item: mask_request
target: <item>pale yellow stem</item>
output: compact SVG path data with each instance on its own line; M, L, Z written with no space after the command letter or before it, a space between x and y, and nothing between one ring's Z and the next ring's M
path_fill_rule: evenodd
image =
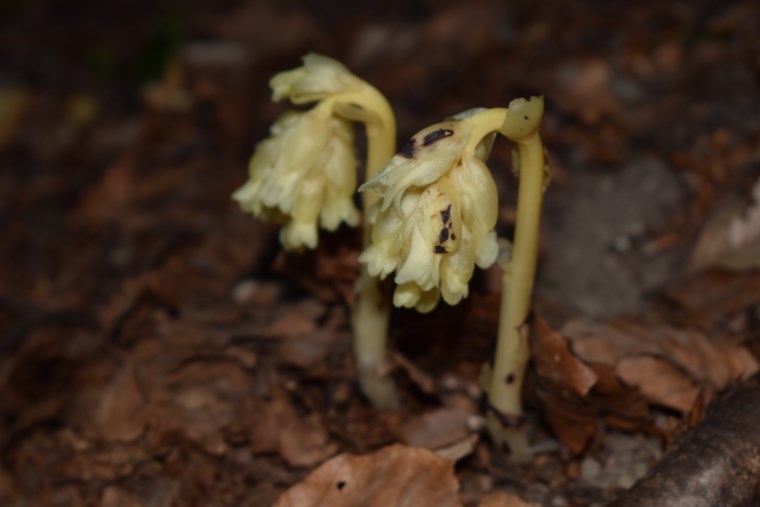
M490 108L460 121L472 123L472 128L466 145L464 149L465 152L475 149L480 142L488 135L498 130L504 123L507 117L508 111L506 108Z
M524 327L529 311L536 269L545 165L543 146L537 131L543 111L543 100L535 97L528 101L522 101L515 107L510 103L508 118L500 132L517 143L520 163L516 223L512 249L512 256L504 271L498 337L488 394L490 407L489 420L489 429L496 442L508 446L512 459L520 461L528 459L531 454L525 430L520 424L523 416L521 397L525 370L529 359L528 332ZM514 426L504 423L513 420Z
M360 276L357 282L357 299L352 316L352 323L354 335L354 350L360 385L364 393L377 408L391 409L399 407L399 397L393 380L387 375L386 360L388 329L391 308L388 297L378 279L369 275L366 265L362 265ZM395 154L396 140L395 118L389 105L381 93L367 84L361 91L335 97L340 103L360 106L355 110L340 109L346 117L365 122L368 148L366 171L367 180L376 172ZM365 192L362 197L365 216L363 248L370 244L370 228L366 222L367 210L380 197L371 192Z

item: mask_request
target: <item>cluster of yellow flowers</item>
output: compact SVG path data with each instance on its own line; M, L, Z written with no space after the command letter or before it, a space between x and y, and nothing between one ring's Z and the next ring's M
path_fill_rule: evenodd
M300 68L278 74L270 82L274 100L288 99L295 104L317 103L309 110L285 112L271 127L270 137L258 144L249 165L249 180L232 195L243 209L258 217L283 223L279 238L286 249L314 248L318 242L318 226L332 231L342 223L356 225L360 218L353 201L357 181L353 121L365 123L367 136L367 180L361 187L369 230L359 260L365 265L357 283L358 300L353 310L354 346L358 378L364 392L376 406L390 408L399 405L394 382L383 373L389 313L376 277L385 278L394 273L394 304L427 312L435 308L441 298L452 306L468 295L468 285L476 265L485 269L496 261L500 251L495 230L498 211L498 191L485 162L497 131L517 144L513 164L520 180L514 241L510 259L503 263L502 296L498 341L488 387L489 426L494 442L507 444L516 458L530 457L527 436L521 428L505 427L497 415L518 417L522 413L520 393L529 350L525 336L518 331L527 319L535 274L542 195L549 178L538 128L543 114L543 98L515 99L505 108L470 110L420 131L392 157L395 144L395 120L389 105L378 91L349 72L341 63L310 53Z
M360 187L360 191L375 191L383 197L369 210L368 220L372 225L372 242L359 258L367 264L370 275L384 277L395 271L396 288L393 299L395 306L414 307L421 312L433 310L442 295L447 304L455 304L468 295L468 284L476 264L485 269L497 259L498 247L494 229L497 219L497 190L492 177L484 162L490 147L490 139L474 139L472 133L478 121L476 115L433 125L416 134L375 176Z
M343 222L353 226L357 225L359 217L353 201L356 184L357 162L354 153L354 130L349 121L333 114L334 97L361 89L363 83L336 60L311 53L304 58L304 65L294 70L278 74L270 81L274 100L290 99L295 105L320 101L315 107L307 111L288 111L275 121L270 130L270 137L258 144L249 165L249 180L232 195L243 209L262 219L284 223L280 236L281 242L287 250L316 247L318 239L317 224L328 230L334 230Z
M480 115L486 110L472 110L420 131L378 172L360 187L360 191L377 193L381 197L368 211L367 221L372 225L371 242L359 259L367 265L370 275L384 278L395 271L394 304L427 312L434 309L441 297L452 306L468 295L468 283L476 266L486 268L496 260L498 249L494 228L497 220L498 198L495 184L485 163L493 135L478 130ZM295 104L318 102L310 111L287 111L271 126L270 137L258 144L249 165L249 180L232 195L243 209L260 218L283 223L279 238L286 249L314 248L318 241L317 226L334 231L342 222L355 226L360 218L353 202L357 165L353 147L354 132L349 120L345 119L346 103L367 85L338 62L327 57L311 54L304 57L304 66L276 75L270 82L274 100L288 99Z

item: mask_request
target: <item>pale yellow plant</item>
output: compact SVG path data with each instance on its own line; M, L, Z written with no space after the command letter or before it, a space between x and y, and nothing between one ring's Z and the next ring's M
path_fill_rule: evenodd
M467 287L475 266L487 267L496 260L498 249L494 231L498 209L496 188L484 161L488 154L491 134L498 132L518 144L513 165L520 179L515 234L509 257L499 264L503 267L502 301L495 358L486 375L489 407L488 421L492 437L497 444L506 446L515 460L524 460L531 454L524 428L511 422L522 420L521 390L528 359L527 335L525 329L535 276L542 195L548 180L548 171L538 130L543 113L543 97L513 100L506 109L496 108L469 113L456 120L434 125L420 132L379 172L359 189L378 192L382 199L369 210L372 242L359 259L367 264L369 272L384 277L394 272L397 285L393 304L430 312L441 298L453 305L468 294Z
M485 269L496 260L498 249L494 228L497 220L497 188L484 161L489 143L474 133L480 120L476 116L436 124L416 134L400 152L373 178L360 187L360 191L376 191L383 198L369 210L369 220L372 224L372 242L359 259L367 264L370 274L385 277L395 271L396 288L393 301L396 306L413 307L422 312L428 312L435 307L441 296L449 304L455 304L468 295L468 284L476 265Z
M332 232L343 222L353 226L358 225L359 215L353 203L353 195L356 188L356 176L357 164L354 155L354 131L349 121L334 117L326 107L318 107L306 112L288 111L271 126L271 137L259 143L249 165L249 180L233 194L243 210L250 212L259 218L283 223L279 238L286 249L315 248L318 242L317 225Z
M367 178L371 177L395 151L395 119L388 103L379 91L354 75L336 60L316 54L304 56L302 67L275 75L270 82L274 101L288 99L296 105L316 103L309 111L290 111L281 116L272 126L269 138L258 144L249 165L249 179L233 195L243 209L262 219L276 221L283 224L280 234L281 244L289 250L317 247L318 241L318 226L332 231L342 223L355 226L360 218L352 200L357 180L357 165L354 155L354 129L352 121L365 124L367 140ZM361 388L377 407L394 407L399 404L394 384L385 374L385 361L389 308L377 281L363 269L357 284L358 295L352 318L356 359ZM364 199L365 210L374 202L370 197Z

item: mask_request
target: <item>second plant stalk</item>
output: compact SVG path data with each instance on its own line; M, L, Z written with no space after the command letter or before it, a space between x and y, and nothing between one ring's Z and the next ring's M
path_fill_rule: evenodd
M495 230L498 213L498 193L486 162L494 135L498 132L518 144L513 166L520 179L515 235L510 258L500 263L505 271L496 354L485 385L489 402L488 424L495 443L506 445L517 460L531 455L522 421L521 387L528 358L526 323L535 274L541 202L546 180L544 153L538 130L543 112L542 97L513 100L506 109L473 109L420 131L395 154L395 120L391 109L382 94L334 60L314 54L306 56L302 67L276 75L271 82L275 101L287 97L295 104L315 103L313 109L286 113L273 125L270 137L258 145L249 168L249 180L233 195L242 208L261 218L282 222L281 239L286 249L314 248L318 242L317 227L334 230L341 221L355 226L360 219L351 201L356 178L351 121L365 124L367 136L367 182L362 186L365 221L363 267L357 284L358 296L352 315L358 379L364 393L378 408L395 408L399 403L396 388L385 369L390 306L377 278L392 275L397 285L392 303L428 313L442 299L454 305L469 294L468 284L476 265L484 269L497 261L499 250Z

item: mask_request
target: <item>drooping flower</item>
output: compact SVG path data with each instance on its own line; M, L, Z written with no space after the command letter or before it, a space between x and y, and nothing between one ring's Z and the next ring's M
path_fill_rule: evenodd
M369 179L393 155L396 141L396 122L392 109L381 92L352 74L340 63L327 57L311 54L304 57L302 67L276 75L270 82L275 102L284 99L299 105L317 102L310 111L289 113L281 117L272 128L270 137L259 144L249 166L249 179L234 195L242 207L260 217L278 220L284 224L280 236L285 248L315 247L317 243L317 223L326 228L335 229L341 221L356 226L359 217L352 201L356 183L356 161L353 154L353 122L363 123L367 147L365 173ZM358 296L352 312L352 322L357 375L363 392L378 408L395 408L399 402L395 385L384 369L389 311L377 281L363 268L356 285ZM362 200L365 209L371 205L371 198Z
M489 140L477 127L477 114L469 117L433 125L415 135L375 176L360 187L360 191L377 191L383 198L370 210L368 218L372 226L372 242L360 257L373 276L385 277L395 270L394 304L427 312L434 308L441 296L448 304L455 304L468 295L468 284L476 265L483 268L490 266L497 259L498 249L495 230L498 208L497 189L484 160L487 155Z
M259 143L249 164L249 180L232 195L244 211L249 211L259 218L283 223L279 238L286 249L315 248L318 240L317 226L333 231L343 222L353 226L358 223L359 215L353 203L353 194L355 190L357 162L354 153L354 130L346 114L336 114L336 110L349 111L361 119L372 113L350 104L360 100L369 87L337 61L317 54L308 54L303 59L303 65L293 70L279 73L270 80L274 100L288 99L295 104L318 102L312 109L305 112L291 111L282 115L271 127L269 138ZM352 99L347 106L342 99Z
M317 244L317 225L329 230L335 230L342 221L355 226L358 222L358 213L353 203L353 194L356 183L356 161L353 150L354 132L350 122L331 115L329 108L318 106L306 112L291 111L284 114L272 125L269 138L259 143L249 164L249 180L232 195L243 209L262 219L284 223L279 236L285 249L314 248Z

